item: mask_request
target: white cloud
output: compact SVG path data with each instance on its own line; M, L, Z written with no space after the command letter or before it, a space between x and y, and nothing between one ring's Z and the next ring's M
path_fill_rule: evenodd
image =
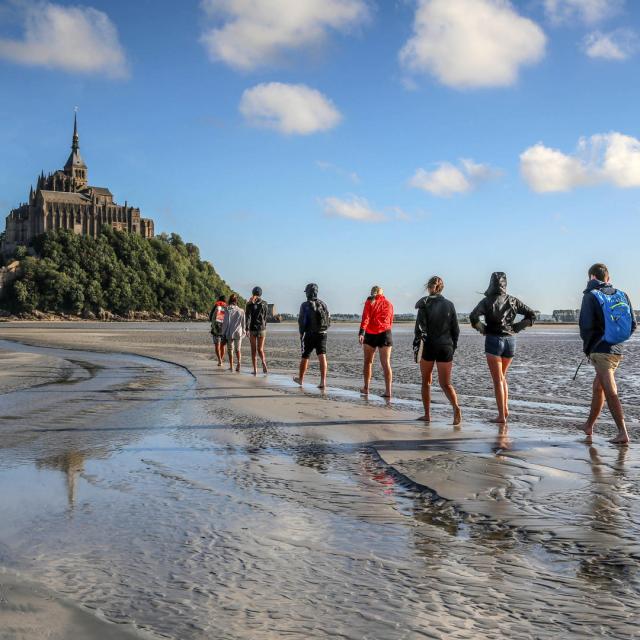
M537 63L544 56L546 37L543 31L535 22L518 14L508 0L419 0L414 23L414 34L400 52L400 60L407 71L430 73L445 85L457 88L473 88L511 85L516 82L520 68L524 65Z
M317 161L315 165L323 171L333 173L341 177L346 178L350 181L355 184L360 184L361 180L359 174L354 171L350 171L346 170L341 167L330 162L324 161Z
M583 49L587 56L594 58L599 58L607 60L611 60L622 61L627 59L637 52L639 47L639 42L637 34L630 29L621 28L607 33L603 33L598 31L588 34L583 41Z
M437 168L430 172L422 168L418 168L409 182L410 187L418 188L440 197L448 197L455 194L469 192L484 182L498 176L500 172L486 165L480 164L468 159L461 159L458 167L448 162L439 163Z
M116 27L105 13L89 7L66 7L50 3L27 3L25 10L24 38L20 40L0 38L0 57L25 65L50 67L76 73L102 73L114 78L128 77L128 68L125 54L120 44Z
M260 84L244 91L239 107L240 111L250 124L257 127L274 129L282 133L305 135L334 128L343 117L330 100L320 92L300 83L296 85L273 82Z
M580 140L575 154L567 154L539 143L524 151L520 157L521 174L532 190L542 193L568 191L578 187L600 184L607 184L622 188L640 188L640 140L617 132L612 132L607 134L598 134Z
M624 0L545 0L544 4L546 13L551 20L557 24L564 23L572 23L578 20L588 24L594 24L615 15L624 5Z
M365 198L355 196L351 196L347 199L342 199L335 197L328 197L323 200L324 210L325 214L329 216L335 216L363 222L382 222L388 219L384 214L373 209Z
M280 61L284 54L300 49L316 47L323 43L331 30L346 32L366 21L370 14L365 0L202 0L201 4L212 19L219 23L205 32L201 38L213 61L221 61L237 69L250 70Z

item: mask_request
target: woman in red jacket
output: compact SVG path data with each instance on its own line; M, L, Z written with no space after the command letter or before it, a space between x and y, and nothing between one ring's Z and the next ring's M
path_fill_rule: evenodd
M379 350L379 358L383 369L385 384L385 393L383 397L390 398L392 389L392 371L390 361L393 342L391 332L394 314L393 306L389 300L384 296L382 287L374 286L371 290L371 295L365 302L359 334L359 340L364 350L364 366L363 371L364 385L360 392L364 395L368 395L376 349Z

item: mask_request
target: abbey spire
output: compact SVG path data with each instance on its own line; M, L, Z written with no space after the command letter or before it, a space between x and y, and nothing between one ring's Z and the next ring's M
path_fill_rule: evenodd
M83 189L87 184L87 167L80 154L79 147L79 138L77 126L77 113L74 113L74 127L71 150L72 149L71 153L64 167L64 172L68 175L73 178L77 189Z

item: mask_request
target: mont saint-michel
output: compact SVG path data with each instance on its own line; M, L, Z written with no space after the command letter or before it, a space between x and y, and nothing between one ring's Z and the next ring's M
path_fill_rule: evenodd
M114 196L108 188L88 185L88 168L80 153L77 116L74 116L74 127L70 154L63 168L47 175L43 173L37 178L35 190L31 186L28 202L21 204L10 212L6 219L6 229L1 251L4 256L11 255L19 245L29 246L37 235L50 231L65 229L79 235L97 236L103 225L109 225L118 230L126 231L148 238L154 237L154 223L152 219L141 217L140 208L114 202Z

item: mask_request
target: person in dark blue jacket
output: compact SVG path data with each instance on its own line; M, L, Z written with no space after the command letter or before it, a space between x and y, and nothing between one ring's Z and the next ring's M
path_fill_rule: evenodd
M298 376L293 378L294 382L302 386L309 362L309 358L314 349L318 357L320 372L320 382L318 386L321 390L326 388L326 382L328 365L327 360L327 331L331 323L330 315L326 304L318 298L318 285L310 282L305 288L306 301L301 305L298 317L298 321L302 352L301 357Z
M584 292L579 321L580 333L583 343L583 350L595 369L590 413L587 421L581 428L587 436L587 441L591 442L594 426L606 401L619 432L610 442L621 445L628 444L629 438L625 423L623 409L618 396L615 378L615 372L623 357L624 343L612 344L604 340L605 330L605 317L600 303L593 291L599 291L608 296L614 295L617 291L611 284L608 270L605 264L597 263L589 269L588 274L590 279ZM631 334L636 330L636 322L633 316L633 308L628 296L623 294L631 313Z

